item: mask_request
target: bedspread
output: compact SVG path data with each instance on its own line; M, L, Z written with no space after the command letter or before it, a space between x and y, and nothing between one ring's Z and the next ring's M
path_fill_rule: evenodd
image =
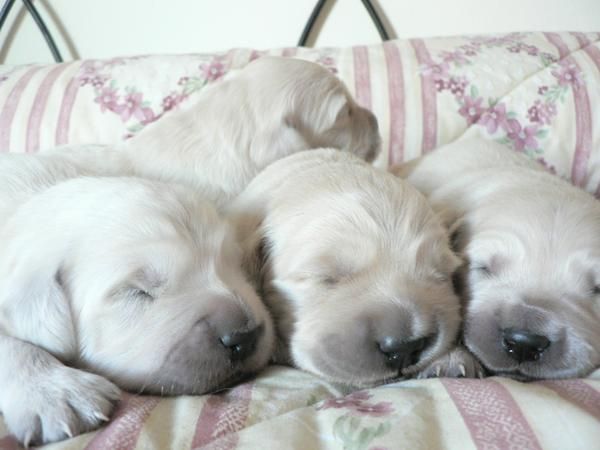
M498 141L545 164L549 170L600 196L600 33L513 33L509 34L427 39L397 40L378 45L319 49L289 48L264 51L238 49L212 55L157 55L81 61L45 66L0 67L0 151L34 152L63 144L89 143L110 144L131 136L230 71L264 54L303 58L320 63L343 79L360 104L373 110L378 117L383 139L382 154L376 163L381 166L414 158L443 144L474 134ZM309 374L289 368L271 367L256 379L214 395L162 399L126 394L111 422L105 428L47 448L175 449L192 448L231 449L235 448L454 449L572 449L600 449L600 371L588 379L545 381L524 383L502 378L478 380L410 380L350 393ZM0 420L0 449L18 448Z

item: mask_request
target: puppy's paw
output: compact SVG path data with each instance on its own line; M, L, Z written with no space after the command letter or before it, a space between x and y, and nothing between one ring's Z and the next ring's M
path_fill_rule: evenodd
M473 354L463 347L457 347L434 361L422 371L417 374L417 378L423 379L424 378L444 377L455 378L483 378L485 375L485 370Z
M43 444L62 440L98 428L104 422L108 421L116 402L120 397L120 389L103 377L72 368L62 366L55 368L39 377L32 378L31 383L23 387L22 391L12 395L8 406L3 412L5 421L10 431L26 446L33 444Z

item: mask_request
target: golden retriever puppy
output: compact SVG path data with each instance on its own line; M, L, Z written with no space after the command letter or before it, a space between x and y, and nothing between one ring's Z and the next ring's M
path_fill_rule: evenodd
M100 145L63 147L33 155L16 153L0 153L0 184L2 188L0 192L0 227L16 209L34 195L57 184L70 179L85 176L123 176L132 175L134 171L128 158L122 153L110 150Z
M464 344L492 374L528 379L577 377L586 375L600 364L600 204L592 196L547 172L535 162L496 143L476 138L447 145L426 156L394 169L428 196L432 206L442 214L453 233L456 249L466 262L459 272L459 286L464 298ZM456 364L476 367L465 350L461 349L451 357L444 358L432 369L442 374L456 370Z
M131 178L82 178L58 184L34 196L15 211L0 230L0 409L11 432L25 444L53 442L98 427L108 417L121 389L158 394L199 394L218 389L262 368L270 359L274 337L271 318L241 270L241 253L228 226L210 205L185 187Z
M449 349L459 328L459 302L452 289L451 276L460 262L450 249L446 231L423 197L411 186L349 154L330 149L322 149L298 153L274 163L258 175L231 205L227 213L234 225L246 256L246 265L276 323L277 346L275 361L294 365L334 381L358 386L375 384L415 372Z
M370 162L379 153L380 139L375 115L355 102L342 82L327 70L317 64L303 60L263 56L238 71L233 71L223 79L204 89L196 96L183 103L180 109L168 113L158 121L149 125L137 135L125 142L120 148L128 153L138 174L163 180L176 181L200 187L218 204L223 204L242 191L254 176L272 162L298 151L320 147L332 147L353 153Z

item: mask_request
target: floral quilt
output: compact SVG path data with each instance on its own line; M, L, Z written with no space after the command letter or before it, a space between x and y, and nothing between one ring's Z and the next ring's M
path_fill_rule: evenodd
M357 100L377 114L383 138L383 152L376 163L380 166L412 159L439 146L475 134L492 139L542 162L550 170L600 197L600 33L515 33L511 34L389 41L379 45L316 49L291 48L263 51L237 49L217 54L161 55L78 61L57 65L0 66L0 151L35 152L63 144L111 144L131 136L227 73L265 54L302 58L320 63L343 79ZM236 448L361 449L537 449L600 448L600 371L588 379L546 381L523 383L498 377L481 380L412 380L351 392L292 368L271 367L256 379L212 396L170 398L125 395L112 421L102 430L47 447L52 448L176 449L191 448L232 449ZM19 448L0 420L0 450Z

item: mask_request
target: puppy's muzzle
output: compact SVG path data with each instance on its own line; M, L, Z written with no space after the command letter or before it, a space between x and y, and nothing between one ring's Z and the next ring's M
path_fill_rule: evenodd
M502 331L502 346L507 355L519 363L537 361L539 360L544 351L550 347L551 342L546 336L534 334L522 329L507 328Z
M419 361L422 352L427 346L429 339L425 337L409 341L402 341L396 337L386 336L378 342L378 349L386 358L386 365L391 368L401 370L413 365Z

